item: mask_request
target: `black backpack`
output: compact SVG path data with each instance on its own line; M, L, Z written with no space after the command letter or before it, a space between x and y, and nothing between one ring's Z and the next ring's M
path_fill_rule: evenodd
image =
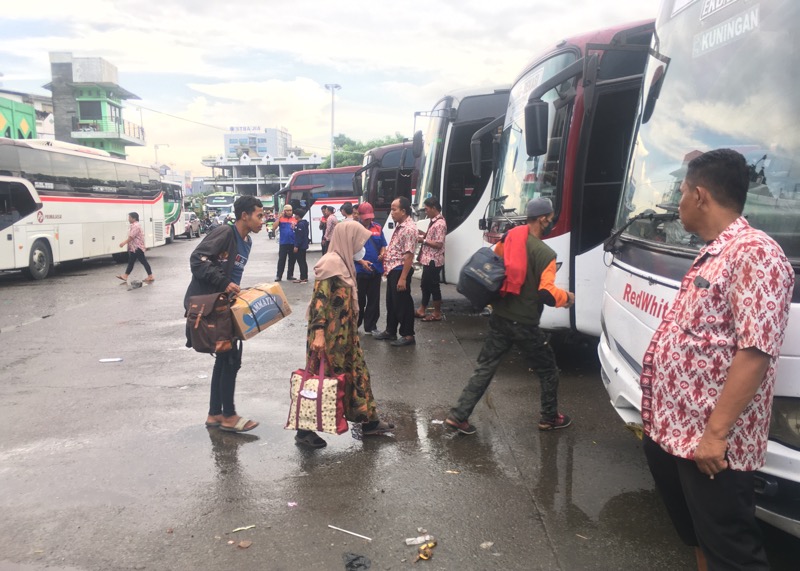
M503 259L495 254L490 247L484 247L474 253L461 270L457 287L457 291L469 299L475 307L481 309L499 297L499 293L505 279L505 267Z
M212 294L193 296L188 299L188 309L186 313L187 346L192 347L196 352L216 354L229 351L233 348L235 341L233 318L231 310L232 299L225 293L216 293Z

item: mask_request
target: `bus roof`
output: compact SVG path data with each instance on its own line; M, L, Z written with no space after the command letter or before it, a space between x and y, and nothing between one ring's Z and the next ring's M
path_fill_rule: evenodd
M587 44L612 44L618 35L635 35L641 33L652 33L655 23L655 19L648 19L628 23L589 32L584 34L561 40L553 46L547 48L537 55L523 70L514 81L514 85L532 69L541 63L543 59L552 57L555 51L562 49L577 48L584 57Z
M12 139L0 137L0 145L8 145L64 154L87 158L97 159L109 162L113 162L153 170L158 170L153 167L129 161L112 156L105 151L64 142L51 140L33 139L26 140L22 139Z

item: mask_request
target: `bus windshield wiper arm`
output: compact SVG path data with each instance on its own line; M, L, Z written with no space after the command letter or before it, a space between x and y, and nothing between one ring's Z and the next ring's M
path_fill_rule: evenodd
M647 220L655 222L662 222L673 221L679 218L678 212L672 212L661 214L650 212L645 212L632 217L621 227L613 232L604 242L603 248L605 252L613 251L618 249L617 243L621 234L635 222L641 220Z

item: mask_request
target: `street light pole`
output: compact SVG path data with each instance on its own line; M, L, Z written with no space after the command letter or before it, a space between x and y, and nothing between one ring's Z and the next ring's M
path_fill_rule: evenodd
M334 147L334 115L335 91L341 89L341 85L337 84L325 84L325 88L331 91L331 168L335 168Z

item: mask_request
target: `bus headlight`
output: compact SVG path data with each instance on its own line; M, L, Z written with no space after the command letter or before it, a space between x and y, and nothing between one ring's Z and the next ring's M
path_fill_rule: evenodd
M782 397L774 397L772 414L769 433L769 438L794 449L800 450L800 398Z

